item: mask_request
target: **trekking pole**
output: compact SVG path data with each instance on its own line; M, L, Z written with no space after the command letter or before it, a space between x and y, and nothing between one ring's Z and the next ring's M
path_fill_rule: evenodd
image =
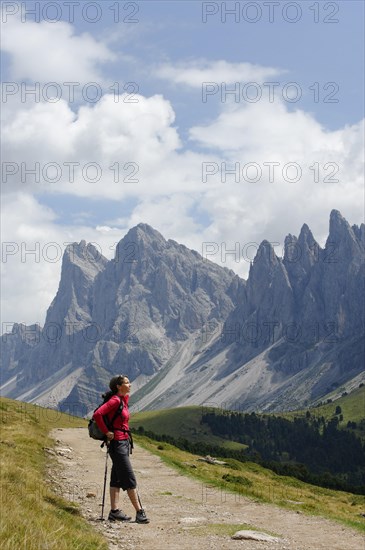
M104 514L105 494L106 490L107 470L107 465L109 450L109 446L110 445L106 444L107 449L106 450L106 457L105 466L104 481L103 490L102 503L102 507L100 520L103 521L104 519Z

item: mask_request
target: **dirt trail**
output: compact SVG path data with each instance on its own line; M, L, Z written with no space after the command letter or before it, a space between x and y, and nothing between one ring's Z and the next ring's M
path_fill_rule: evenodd
M365 539L360 533L328 520L309 516L293 511L287 511L275 506L258 503L240 495L226 494L180 474L163 463L160 458L136 445L131 459L136 474L141 500L151 522L147 526L134 523L115 523L97 521L100 516L106 453L101 450L98 443L89 438L85 429L54 429L51 435L57 440L57 450L64 455L58 456L62 469L50 471L50 475L59 491L68 499L79 503L83 514L108 540L110 550L123 549L164 550L224 550L228 549L249 550L365 550ZM250 524L255 530L280 537L278 542L261 542L250 540L232 540L228 534L217 534L213 524ZM122 492L120 507L135 519L132 507L126 494ZM110 457L108 463L108 477L104 517L109 513L109 502L108 487L111 464Z

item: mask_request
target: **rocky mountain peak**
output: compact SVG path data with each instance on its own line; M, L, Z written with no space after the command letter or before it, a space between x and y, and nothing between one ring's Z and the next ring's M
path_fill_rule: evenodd
M145 223L139 223L139 224L130 229L124 238L130 241L133 240L141 241L139 240L148 241L160 241L165 243L166 241L162 235L159 232L149 225Z
M284 303L290 310L292 290L289 279L283 261L276 256L274 249L270 242L264 240L260 245L250 270L247 282L247 291L249 310L254 311L267 312L264 314L273 317L276 315L276 305L273 306L274 302L280 304L280 308Z
M108 263L108 261L96 247L82 239L79 243L75 242L68 245L63 256L60 281L58 291L47 312L46 323L55 322L55 318L74 322L79 321L88 322L90 313L89 294L91 290L94 279L103 270Z
M318 254L320 247L316 241L310 229L307 224L303 224L298 239L298 244L301 250L303 256L314 257L318 256Z
M251 296L254 297L259 287L265 286L275 278L279 266L282 265L281 261L276 255L273 246L267 240L263 240L260 245L253 261L250 266L249 275L247 282L247 287L250 291Z
M148 224L146 223L140 223L135 226L135 229L140 231L144 233L146 235L152 235L156 237L157 236L162 239L165 240L163 236L158 231Z
M279 260L275 253L274 249L270 242L266 240L263 240L259 247L256 255L253 262L253 268L258 267L262 268L263 266L272 267L277 265Z
M290 277L302 278L311 268L318 258L321 248L314 238L312 233L307 224L303 224L298 238L290 234L285 239L285 250L283 262L288 272Z
M354 261L357 263L363 256L362 247L363 249L362 243L354 231L354 230L338 210L332 210L330 215L329 234L326 244L327 257L330 256L326 263L338 264L347 263ZM360 238L361 236L361 231L359 228Z
M332 210L330 215L329 230L328 242L334 242L338 243L349 238L353 241L355 236L353 230L350 225L347 221L341 214L338 210Z
M98 272L105 267L108 261L102 254L101 251L96 248L93 243L87 243L82 239L79 243L75 242L67 245L63 258L63 267L68 268L66 267L70 264L77 266L86 272L91 271L90 275L95 277L94 271Z
M298 240L301 243L305 243L312 244L314 240L314 238L312 233L310 229L306 223L304 223L302 227L299 235Z
M334 209L330 212L330 231L336 226L340 226L348 223L338 210Z
M167 247L167 242L161 234L146 223L141 223L130 229L126 235L120 240L116 248L114 260L120 264L129 264L137 262L159 253Z
M289 234L285 237L284 244L284 262L292 262L297 256L296 247L297 249L298 243L298 239L295 235Z

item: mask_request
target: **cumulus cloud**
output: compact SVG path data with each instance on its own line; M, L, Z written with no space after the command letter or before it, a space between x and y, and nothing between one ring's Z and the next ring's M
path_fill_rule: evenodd
M113 95L105 95L97 105L81 107L75 114L65 102L37 104L30 109L20 110L13 119L4 125L3 175L3 192L25 191L40 194L67 194L83 198L119 200L131 197L143 203L155 201L165 196L191 194L196 200L197 192L200 197L206 192L207 184L202 187L202 166L205 156L188 149L182 150L178 129L174 126L175 114L170 103L161 96L144 97L135 95L136 103L125 103L126 96L119 96L117 103ZM36 163L39 182L34 174ZM213 161L216 156L209 154L208 158Z
M60 21L50 24L45 21L38 23L33 21L21 22L20 18L13 16L2 25L2 50L10 54L10 70L11 78L21 81L29 80L35 82L78 82L83 83L95 81L103 82L102 74L99 68L100 64L116 60L116 56L104 43L100 42L88 33L76 34L73 26L66 22Z
M361 223L363 213L363 137L364 121L332 132L325 129L309 114L299 110L290 111L283 102L228 105L218 118L205 126L197 126L191 129L190 136L203 149L219 156L222 161L207 167L212 174L206 178L217 187L210 187L205 195L205 204L213 219L211 226L215 233L217 224L232 244L237 240L237 234L245 243L252 238L259 242L264 238L281 243L288 232L299 232L301 225L305 222L309 224L317 239L323 244L328 233L328 217L331 209L336 208L351 222Z
M65 193L88 197L121 198L127 194L154 193L175 185L169 164L180 144L179 136L173 125L175 115L170 103L160 96L146 98L135 94L133 103L128 102L130 97L125 94L121 96L105 95L96 105L80 107L75 114L63 100L57 103L39 103L28 109L20 110L12 120L8 120L3 129L4 143L3 158L5 163L6 175L3 188L4 192L25 186L35 192ZM37 162L39 167L35 175L27 171L35 168Z
M203 59L190 61L177 63L177 64L166 63L157 67L155 75L162 79L168 80L175 84L183 84L195 88L201 88L203 83L211 82L218 83L223 82L227 84L238 82L253 82L262 83L269 77L275 76L284 72L283 70L249 63L245 62L241 63L234 63L223 60L218 60L214 61Z

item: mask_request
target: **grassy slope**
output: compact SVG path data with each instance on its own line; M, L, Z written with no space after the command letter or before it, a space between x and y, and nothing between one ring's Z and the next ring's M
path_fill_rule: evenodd
M47 435L50 429L57 427L75 427L86 426L85 420L63 414L59 412L0 397L0 419L1 431L0 435L1 461L1 509L0 518L2 550L12 550L16 548L30 550L49 549L66 550L107 550L108 546L104 539L79 515L78 507L56 495L45 480L47 463L51 460L44 450L44 447L52 447L54 443Z
M311 414L317 417L323 416L327 421L335 415L336 407L340 405L343 417L343 420L339 422L339 427L346 427L348 421L353 421L358 423L365 418L365 385L360 388L358 388L349 394L334 401L318 407L310 408L309 410ZM306 410L288 412L284 413L273 413L277 416L280 416L291 419L295 416L305 416L307 408ZM365 435L364 433L358 434L361 435Z
M195 442L199 441L237 449L246 447L243 445L228 441L217 436L213 436L209 427L200 423L204 407L194 406L180 407L172 409L166 409L151 411L144 411L133 414L130 423L133 428L137 428L142 425L145 430L150 430L158 434L164 434L188 439ZM334 402L310 409L311 414L319 417L323 416L327 420L334 416L336 407L340 405L344 419L338 425L345 428L349 420L357 422L365 418L365 386L355 390L348 395L340 398ZM280 416L288 419L292 419L296 416L305 416L307 409L281 413L269 413L276 416Z
M149 430L160 435L164 434L172 436L176 438L180 437L195 442L201 442L209 444L217 445L233 449L242 449L247 446L232 441L228 441L217 436L212 435L210 428L206 425L200 425L203 408L198 406L191 406L187 407L179 407L179 408L140 412L132 415L130 423L131 427L137 428L142 425L145 430Z
M346 426L348 421L353 421L358 422L365 418L365 386L358 388L349 394L334 401L310 410L316 415L323 416L327 419L334 415L337 406L341 406L343 417L343 421L340 422L340 425Z
M365 523L362 514L364 510L365 500L364 496L332 490L310 485L290 477L280 476L271 471L253 463L242 463L232 459L224 459L228 466L214 465L199 461L197 456L191 454L176 448L166 443L158 443L144 436L138 436L136 441L148 450L159 456L168 464L177 469L182 473L198 479L202 484L202 497L211 495L215 491L219 491L223 499L226 494L234 492L236 501L243 497L248 497L258 501L272 503L288 509L296 510L306 513L330 518L365 532Z

